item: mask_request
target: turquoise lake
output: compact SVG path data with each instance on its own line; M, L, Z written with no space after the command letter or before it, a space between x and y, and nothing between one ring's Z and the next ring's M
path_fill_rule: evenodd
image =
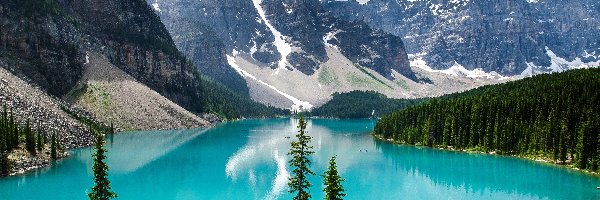
M374 140L369 134L376 122L369 120L340 120L310 119L308 123L308 134L313 137L312 144L316 153L312 156L313 164L311 168L317 175L310 178L312 185L311 193L314 199L322 199L322 179L320 175L326 170L328 159L337 154L338 169L345 180L346 199L411 199L600 199L600 179L571 170L516 158L445 151L397 145ZM297 119L269 119L265 120L248 120L221 124L215 128L175 131L149 131L118 134L107 138L109 173L114 191L123 199L291 199L287 186L288 177L290 173L287 152L297 130ZM87 193L92 185L92 148L72 150L72 157L56 163L51 167L23 175L0 179L0 200L25 199L63 199L68 200L87 199Z

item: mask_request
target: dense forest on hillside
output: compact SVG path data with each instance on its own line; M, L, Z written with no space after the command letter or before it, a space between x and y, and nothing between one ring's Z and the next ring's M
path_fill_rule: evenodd
M546 74L499 85L486 86L460 94L455 94L433 99L422 104L409 107L382 118L375 127L374 134L385 139L390 139L400 143L415 145L436 146L491 152L502 154L540 157L553 160L559 163L572 163L578 168L598 171L600 163L600 91L600 69L593 68L568 71L557 74Z
M333 93L333 99L322 106L314 109L308 115L314 116L344 118L365 118L376 117L386 115L392 112L421 102L421 100L391 99L382 94L372 91L354 91L346 93Z
M196 107L200 107L205 112L215 113L227 118L237 118L270 117L281 116L290 114L289 110L264 105L260 103L253 101L250 97L237 94L222 84L213 80L207 76L198 74L197 76L200 77L201 99Z

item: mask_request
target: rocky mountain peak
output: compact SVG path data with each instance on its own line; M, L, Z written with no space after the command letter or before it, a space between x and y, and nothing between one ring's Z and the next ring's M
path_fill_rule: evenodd
M553 71L561 71L570 68L598 64L600 48L598 29L600 29L600 22L598 18L600 4L596 1L584 0L567 1L553 0L465 1L443 1L439 0L425 1L370 0L366 4L352 0L348 1L329 1L323 2L324 7L342 19L364 21L372 27L402 37L410 54L423 55L423 60L433 69L445 70L458 63L469 70L480 69L487 72L497 72L506 76L511 76Z

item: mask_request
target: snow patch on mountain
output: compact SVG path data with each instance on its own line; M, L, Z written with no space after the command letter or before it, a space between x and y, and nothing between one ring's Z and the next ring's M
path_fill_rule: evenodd
M527 62L526 65L528 66L520 75L523 77L530 77L539 73L540 73L538 67L532 63L531 62Z
M368 4L367 3L371 0L357 0L358 3L362 5Z
M85 63L83 64L89 64L90 60L89 62L89 53L86 51L85 59Z
M344 31L340 30L335 30L337 31L328 32L323 38L323 43L328 47L332 47L337 48L336 45L330 44L329 41L333 39L338 39L334 36L337 34Z
M153 9L156 11L161 12L161 10L158 3L156 2L151 4Z
M588 68L596 65L600 65L599 61L589 62L584 62L578 57L571 61L569 61L565 59L560 57L547 47L546 48L546 54L550 57L551 61L551 64L550 69L554 72L561 72L566 70L573 69ZM586 50L586 56L590 57L589 53ZM595 56L592 57L596 58Z
M521 73L521 77L526 77L544 73L547 73L549 69L551 72L562 72L567 70L576 69L588 68L596 66L600 66L600 61L585 62L584 63L580 57L576 57L573 61L569 61L555 54L549 47L545 47L546 49L546 54L550 57L551 65L548 67L537 66L531 62L526 63L528 67ZM594 52L590 53L586 51L584 51L582 58L591 58L598 59Z
M262 1L263 0L253 0L254 5L260 17L265 24L269 29L275 38L274 44L277 49L281 55L281 58L278 64L279 68L277 69L276 73L281 69L286 69L287 63L288 65L287 56L292 52L292 48L291 44L287 43L285 40L286 37L281 34L268 20L265 12L261 5Z
M510 77L505 77L493 71L491 72L486 72L479 68L472 70L467 69L463 66L456 62L453 66L448 69L444 70L435 70L430 67L423 59L424 54L420 54L416 55L412 54L409 54L409 60L411 60L411 66L417 67L426 71L431 72L440 73L452 76L462 76L473 79L478 79L482 78L491 79L495 79L502 80L507 79Z
M231 66L241 75L245 77L247 77L254 80L267 87L273 90L279 94L290 100L294 103L291 107L290 109L293 110L300 111L305 110L309 110L313 108L313 105L308 102L299 100L299 99L281 91L275 87L259 79L255 76L249 73L244 70L237 64L235 59L233 56L227 55L227 60L230 66Z

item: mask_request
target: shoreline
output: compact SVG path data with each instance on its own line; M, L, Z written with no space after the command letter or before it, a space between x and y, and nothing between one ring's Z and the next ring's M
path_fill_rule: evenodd
M34 157L30 157L32 156L23 148L15 150L9 154L9 160L11 160L11 166L10 173L6 176L0 177L0 179L3 178L28 174L37 170L40 169L52 166L52 163L70 157L71 154L68 149L58 152L58 157L55 161L50 158L50 148L48 144L42 151L37 153L39 154ZM72 149L90 147L88 146L80 146Z
M49 157L50 153L50 146L45 146L42 152L38 152L38 155L32 158L29 153L23 147L13 151L9 155L9 159L11 162L11 166L10 173L6 176L0 176L0 179L16 176L26 175L40 169L52 167L53 164L67 158L71 156L71 151L79 149L93 147L93 144L83 144L68 148L67 148L58 153L58 158L55 160L53 160ZM212 128L224 122L222 121L218 121L220 122L211 123L211 125L206 127L193 127L178 129L166 129L144 130L124 130L118 129L119 132L112 134L127 134L128 132L143 131L172 131L186 129L184 130L201 128L208 129Z
M392 139L386 139L371 133L370 135L375 139L384 142L396 145L400 145L414 147L422 147L431 149L436 150L453 152L457 152L469 154L489 155L505 157L516 158L541 164L545 164L550 166L568 170L575 172L581 173L598 178L600 178L600 173L587 170L583 170L576 167L572 164L559 164L550 159L542 157L531 156L515 155L508 155L498 154L494 151L495 152L486 152L471 150L459 150L451 148L435 147L431 147L419 145L413 145L397 142Z

